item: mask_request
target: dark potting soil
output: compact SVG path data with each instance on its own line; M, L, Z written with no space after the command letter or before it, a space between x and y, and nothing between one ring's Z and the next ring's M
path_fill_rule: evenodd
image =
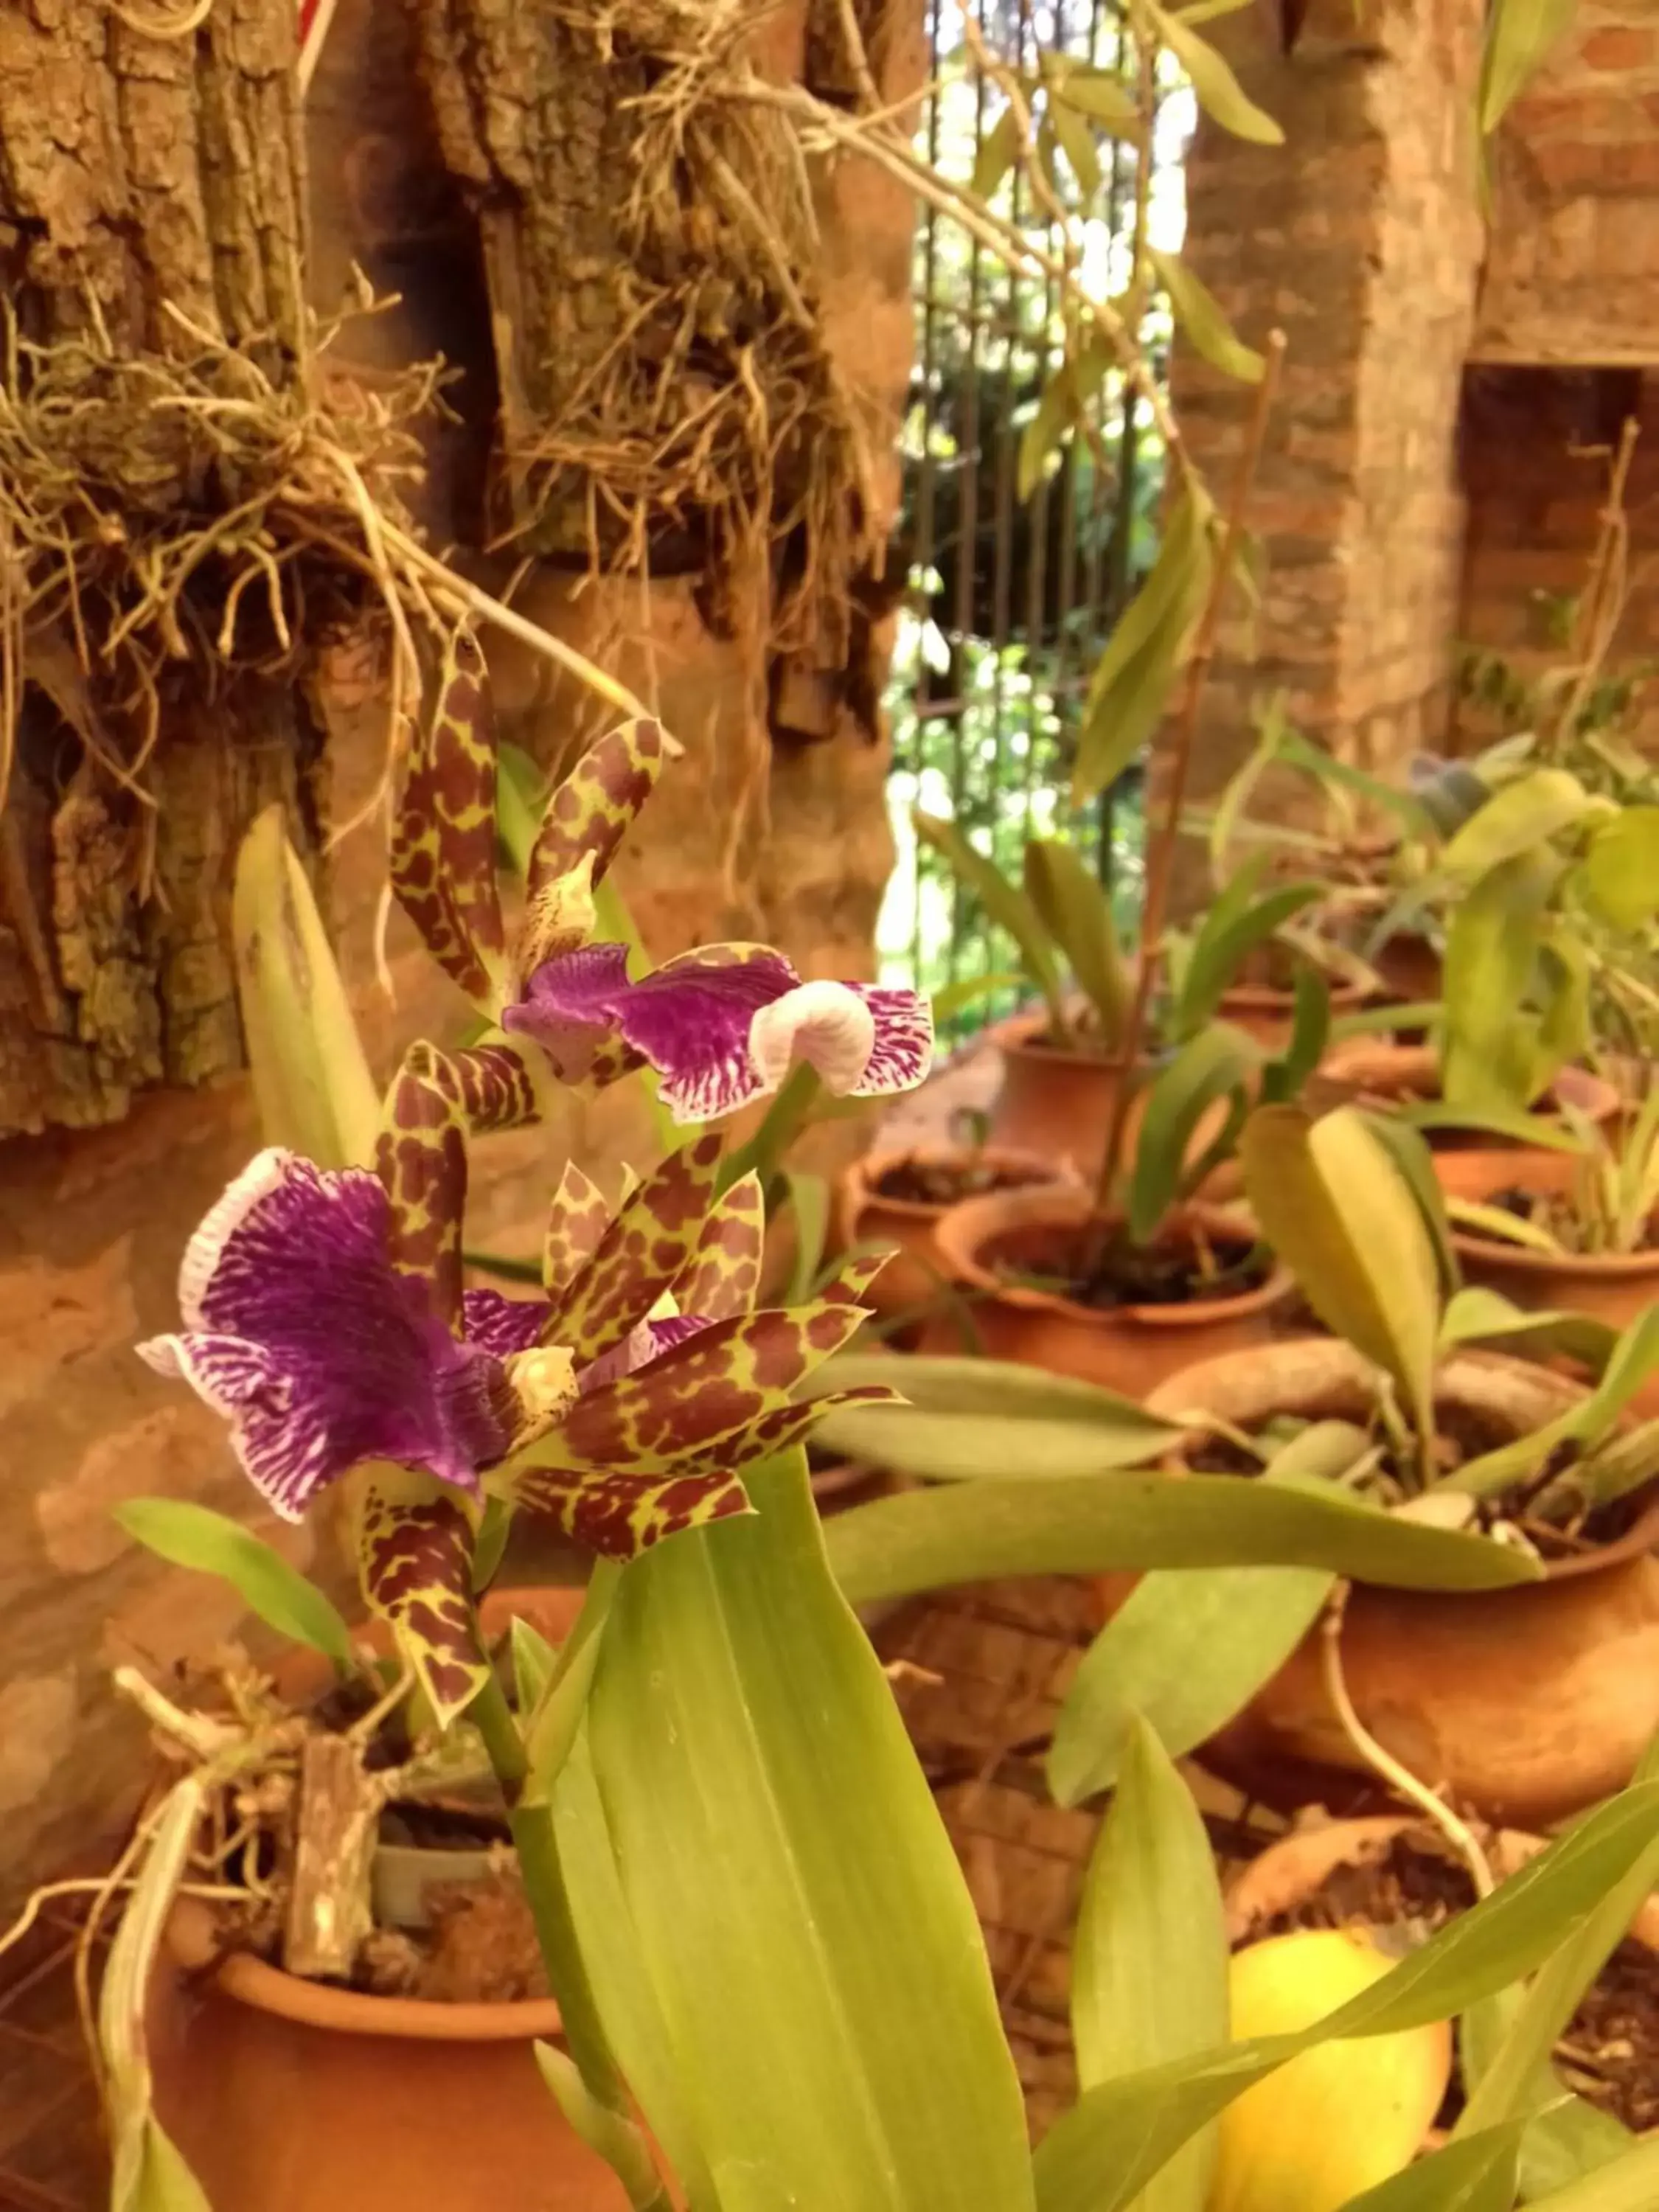
M1556 2045L1556 2065L1572 2089L1638 2133L1659 2124L1659 1955L1628 1938L1618 1947ZM1369 1865L1338 1867L1300 1905L1250 1931L1261 1937L1305 1929L1340 1929L1358 1924L1400 1932L1415 1947L1474 1902L1474 1886L1462 1864L1420 1838L1402 1835ZM1462 2106L1462 2086L1455 2078L1437 2124L1449 2126Z
M968 1199L1028 1186L1033 1178L1019 1170L996 1167L980 1159L948 1164L908 1159L887 1170L875 1182L876 1195L897 1202L945 1208Z
M1263 1247L1243 1238L1208 1239L1195 1232L1178 1231L1146 1246L1135 1245L1126 1235L1115 1236L1097 1256L1080 1249L1080 1233L1068 1249L1057 1249L1053 1239L1038 1265L1021 1265L1014 1252L992 1253L996 1271L1006 1282L1043 1289L1093 1311L1109 1311L1133 1306L1167 1307L1239 1297L1265 1283L1273 1267L1272 1255Z

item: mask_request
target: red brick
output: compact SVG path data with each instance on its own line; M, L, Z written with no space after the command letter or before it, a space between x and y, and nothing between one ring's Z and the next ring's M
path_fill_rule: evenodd
M1578 48L1581 59L1589 66L1600 71L1616 72L1642 69L1652 65L1656 56L1656 37L1653 30L1629 26L1610 26L1589 34Z

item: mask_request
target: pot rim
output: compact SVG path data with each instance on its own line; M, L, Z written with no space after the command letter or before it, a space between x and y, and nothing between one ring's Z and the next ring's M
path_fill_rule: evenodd
M946 1211L935 1232L941 1253L957 1279L989 1295L989 1301L1028 1311L1056 1314L1083 1325L1109 1328L1120 1323L1176 1329L1208 1326L1221 1319L1254 1315L1283 1300L1293 1287L1291 1276L1276 1256L1264 1281L1233 1297L1194 1301L1181 1305L1127 1304L1103 1310L1085 1307L1055 1293L1004 1282L980 1261L979 1254L995 1235L1028 1222L1078 1227L1098 1218L1092 1193L1077 1183L1060 1182L1011 1192L987 1194ZM1199 1200L1178 1209L1175 1221L1253 1237L1252 1226L1231 1207Z
M1229 1006L1261 1012L1291 1012L1295 1004L1295 991L1265 985L1240 983L1229 986L1222 994L1219 1007L1224 1018ZM1330 1006L1345 1008L1358 1006L1371 996L1376 986L1355 975L1340 978L1326 974Z
M1542 1278L1552 1275L1586 1281L1636 1281L1659 1275L1659 1243L1638 1252L1595 1254L1544 1253L1453 1222L1450 1225L1454 1247L1462 1254L1482 1261L1495 1260L1520 1273ZM1546 1195L1569 1187L1579 1156L1522 1146L1511 1152L1474 1152L1437 1156L1437 1174L1449 1198L1480 1198L1504 1187L1536 1188ZM1452 1188L1454 1182L1481 1186L1474 1190Z
M1046 1006L1008 1016L991 1026L986 1034L1006 1058L1039 1066L1059 1066L1115 1076L1121 1072L1116 1057L1105 1052L1092 1053L1052 1046L1039 1046L1034 1042L1051 1018ZM1155 1073L1158 1063L1154 1056L1143 1054L1137 1062L1133 1074L1137 1082Z
M1401 1074L1412 1070L1435 1074L1432 1091L1419 1094L1421 1103L1442 1102L1437 1076L1438 1054L1431 1045L1385 1044L1364 1036L1338 1042L1325 1056L1316 1073L1334 1081L1346 1079L1363 1090L1365 1077L1353 1071L1371 1068L1378 1077L1389 1068ZM1571 1065L1560 1068L1544 1095L1575 1106L1599 1125L1614 1119L1622 1102L1617 1088L1590 1070Z
M1318 1350L1324 1357L1331 1388L1347 1381L1364 1382L1373 1370L1355 1349L1336 1337L1309 1335L1215 1356L1172 1376L1147 1394L1145 1404L1148 1413L1203 1419L1191 1396L1191 1377L1228 1369L1260 1376L1264 1395L1263 1406L1234 1425L1258 1425L1276 1413L1306 1410L1307 1386L1275 1401L1268 1393L1272 1370ZM1514 1594L1605 1571L1644 1556L1659 1546L1659 1478L1634 1494L1644 1499L1630 1529L1593 1552L1543 1563L1542 1581L1515 1583ZM1445 1382L1462 1367L1522 1380L1542 1398L1553 1398L1564 1407L1588 1395L1584 1386L1525 1360L1476 1347L1459 1347L1442 1365L1436 1376L1437 1404ZM1502 1599L1510 1589L1460 1592L1460 1596L1484 1601ZM1177 1446L1166 1462L1173 1473L1183 1472L1185 1446Z
M950 1166L963 1161L983 1161L1010 1169L1030 1170L1025 1188L1077 1182L1075 1165L1066 1157L1057 1163L1030 1150L989 1142L979 1146L932 1140L914 1142L874 1146L850 1163L842 1173L842 1182L849 1220L867 1209L877 1207L918 1223L935 1223L955 1205L970 1202L961 1199L939 1203L890 1198L875 1188L881 1176L893 1168L915 1162Z
M1224 1900L1229 1948L1240 1948L1251 1940L1250 1929L1257 1921L1273 1917L1310 1896L1340 1866L1364 1864L1403 1835L1428 1837L1447 1850L1446 1838L1421 1814L1403 1814L1335 1819L1292 1831L1270 1842L1228 1885ZM1501 1826L1493 1836L1492 1854L1507 1879L1547 1847L1548 1838L1527 1830ZM1659 1891L1636 1911L1628 1935L1650 1950L1659 1950Z

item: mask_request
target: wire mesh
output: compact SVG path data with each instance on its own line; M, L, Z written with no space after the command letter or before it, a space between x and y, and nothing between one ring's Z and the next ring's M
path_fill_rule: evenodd
M919 227L915 262L918 344L903 444L902 532L909 586L887 701L894 738L890 795L899 858L879 925L884 974L931 991L1016 971L1016 948L913 834L912 807L951 817L1016 880L1028 836L1061 836L1094 855L1127 925L1139 904L1140 838L1138 770L1086 813L1073 809L1068 794L1079 726L1094 662L1154 555L1164 459L1151 424L1115 377L1109 380L1093 438L1067 440L1022 499L1018 482L1019 443L1063 348L1054 281L1014 271L932 207ZM951 183L970 185L1002 106L1000 93L957 64L969 15L988 49L1032 82L1048 55L1134 77L1120 0L929 0L933 73L921 137L928 161ZM1137 150L1119 139L1101 140L1101 191L1062 227L1036 205L1019 167L995 190L992 204L1052 258L1076 267L1089 284L1121 290L1131 265ZM1151 142L1153 233L1161 245L1179 245L1188 96L1164 99ZM971 1028L1019 994L1012 981L958 1012L946 1030ZM1168 313L1153 301L1146 325L1159 371L1167 357Z

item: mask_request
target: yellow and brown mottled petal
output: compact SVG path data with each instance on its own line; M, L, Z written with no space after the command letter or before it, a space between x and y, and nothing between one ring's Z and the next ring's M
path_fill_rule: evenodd
M507 996L506 939L497 879L495 842L496 761L493 714L482 652L471 635L463 628L448 642L433 703L414 744L390 844L391 879L397 896L433 956L475 1003L496 1012Z
M374 1613L387 1623L404 1656L415 1669L441 1723L447 1725L465 1709L488 1677L489 1667L479 1635L471 1591L477 1510L453 1490L424 1474L385 1463L363 1470L353 1502L357 1561L364 1598Z
M623 1340L676 1280L697 1248L708 1215L724 1139L713 1132L683 1147L660 1164L608 1225L586 1266L556 1304L549 1322L548 1340L569 1345L580 1367Z
M462 1328L462 1234L467 1179L464 1111L456 1073L442 1054L422 1040L410 1048L386 1097L374 1166L391 1200L390 1255L395 1270L425 1284L430 1309L459 1336Z
M617 848L653 790L665 758L661 727L654 720L640 717L610 732L583 755L550 796L530 861L526 890L532 906L562 878L574 872L586 855L592 855L592 884L600 883Z
M541 1105L535 1079L525 1052L514 1042L501 1039L445 1054L470 1133L484 1134L534 1125L541 1118Z
M763 1193L758 1177L751 1172L738 1181L713 1206L690 1264L672 1287L681 1313L715 1322L751 1310L759 1285L763 1249L764 1215Z
M599 1188L574 1163L566 1163L550 1212L544 1244L543 1283L550 1298L556 1304L564 1297L592 1258L610 1219L609 1210Z
M532 1492L520 1492L521 1504L585 1549L617 1559L632 1559L672 1534L753 1510L740 1482L732 1474L711 1468L652 1474L605 1468L580 1471L552 1468L538 1471Z

